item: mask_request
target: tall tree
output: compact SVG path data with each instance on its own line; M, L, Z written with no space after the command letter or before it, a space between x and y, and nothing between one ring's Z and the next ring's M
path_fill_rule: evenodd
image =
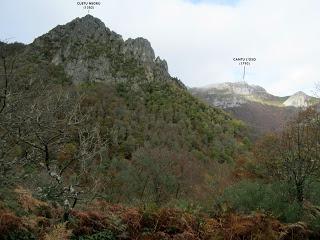
M256 156L264 165L267 170L267 175L277 177L290 183L295 187L295 196L297 201L302 205L305 197L305 188L307 182L319 177L320 163L320 113L314 108L309 108L299 113L297 117L287 124L283 132L277 135L267 135L257 146L256 151Z

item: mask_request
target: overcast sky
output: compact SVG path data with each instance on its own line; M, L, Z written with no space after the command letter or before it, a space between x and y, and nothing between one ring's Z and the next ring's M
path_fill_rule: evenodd
M151 43L157 55L167 60L171 75L179 77L188 87L202 86L227 81L240 81L242 77L242 68L233 61L233 57L254 57L258 60L247 69L246 81L250 84L260 85L272 93L278 95L289 95L301 90L310 94L314 91L316 83L320 81L320 0L314 0L143 0L101 0L102 6L89 13L98 17L111 29L122 35L124 39L139 37L147 38ZM64 24L76 17L84 16L87 12L77 5L77 0L0 0L1 9L0 22L0 39L28 43L32 42L34 38L47 32L58 24Z

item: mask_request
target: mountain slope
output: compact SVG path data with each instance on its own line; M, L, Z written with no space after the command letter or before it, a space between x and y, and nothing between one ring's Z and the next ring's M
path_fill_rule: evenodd
M192 92L197 95L204 95L211 98L214 101L216 106L224 107L225 108L238 106L245 102L252 101L260 103L266 103L264 104L279 106L285 98L277 97L270 94L263 88L259 86L254 85L250 85L245 82L237 82L233 83L227 82L225 83L210 85L206 87L202 88L196 88L192 89Z
M170 76L166 62L155 56L150 44L147 40L140 38L123 41L121 36L107 29L100 20L89 15L75 20L65 25L58 26L29 45L0 44L7 51L6 61L11 62L13 58L17 60L8 85L9 95L3 112L0 113L0 146L1 182L1 189L10 189L15 185L23 185L41 199L63 205L67 210L92 198L101 198L109 201L133 204L164 204L177 199L206 201L213 193L212 184L217 181L217 168L223 163L233 163L236 157L247 152L247 142L244 136L244 128L242 124L223 111L206 105L191 95L179 80ZM7 202L11 195L4 190L1 199Z
M241 120L246 123L251 130L251 136L255 139L268 132L277 132L281 130L289 120L297 114L298 110L297 108L289 107L288 108L282 107L273 106L254 102L247 102L238 107L236 107L225 109L229 112L236 118Z
M245 82L237 82L235 83L226 83L211 85L207 87L190 89L191 93L198 98L203 100L212 106L219 107L231 113L234 117L243 121L252 129L252 136L257 137L264 133L272 131L279 131L285 123L298 112L300 107L306 107L311 105L318 101L316 98L309 96L302 92L300 92L288 97L280 97L270 94L263 88L259 86L250 85Z
M225 82L227 83L216 84L201 88L192 88L191 91L194 95L201 97L212 103L212 105L224 108L235 107L239 106L244 103L250 102L254 102L263 104L268 105L282 107L306 107L311 105L315 103L317 99L306 94L300 91L291 96L284 97L280 97L270 94L263 88L259 86L254 85L250 85L245 82L237 82L233 83L229 82Z

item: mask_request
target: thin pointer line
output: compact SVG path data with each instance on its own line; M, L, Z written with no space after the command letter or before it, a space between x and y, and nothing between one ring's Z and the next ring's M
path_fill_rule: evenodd
M244 81L246 72L246 68L244 64L243 78L243 82Z

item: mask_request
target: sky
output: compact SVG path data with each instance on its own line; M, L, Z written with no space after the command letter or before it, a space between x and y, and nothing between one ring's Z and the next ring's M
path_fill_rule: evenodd
M236 57L252 57L257 58L253 65L247 67L245 81L251 84L260 85L273 94L283 96L290 95L301 90L309 94L315 94L316 83L320 82L320 13L320 0L168 0L100 0L102 5L89 13L99 18L112 30L122 35L124 39L130 38L143 37L149 40L157 55L168 61L170 75L180 78L188 87L199 87L222 82L232 82L241 81L243 68L232 60ZM16 41L30 43L37 37L47 32L58 24L64 24L77 17L85 16L88 12L77 6L77 0L0 0L1 9L0 20L0 40Z

